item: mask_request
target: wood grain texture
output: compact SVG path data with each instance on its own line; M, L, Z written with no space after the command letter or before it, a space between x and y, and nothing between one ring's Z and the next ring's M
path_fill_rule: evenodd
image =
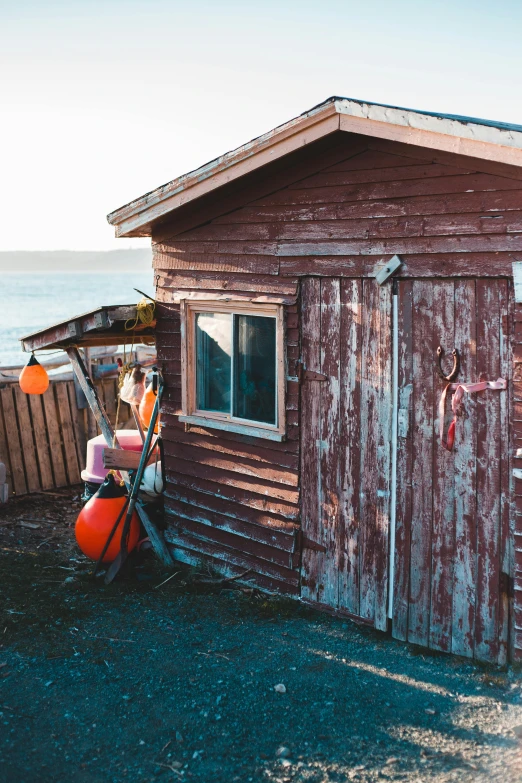
M399 325L398 344L398 420L396 530L395 537L393 603L393 637L403 640L408 639L408 619L410 596L410 555L412 528L413 476L413 336L414 325L413 281L403 281L398 288L398 321Z
M507 443L509 423L509 398L506 392L483 392L465 396L458 419L454 451L448 452L441 447L438 432L438 402L445 384L434 371L436 346L441 344L448 354L454 345L461 354L460 381L467 382L510 375L509 340L509 291L506 280L472 280L403 281L399 284L400 312L400 401L405 391L411 403L413 429L405 412L399 416L399 450L396 569L393 636L443 650L496 663L506 661L508 650L509 603L507 594L501 590L501 573L512 574L510 549L509 456L502 444ZM401 421L404 436L411 431L411 445L401 441ZM447 403L446 427L450 420L450 394ZM407 306L410 288L412 293L411 311ZM408 556L408 525L411 533Z
M6 481L8 486L9 496L12 495L14 487L13 484L13 473L10 462L9 449L7 438L6 427L4 420L4 415L2 403L2 396L0 392L0 461L5 465L6 471Z
M27 485L22 456L21 442L18 427L15 404L13 397L13 389L9 386L0 390L0 396L2 404L5 433L5 438L9 452L9 456L12 486L16 494L26 494L27 490Z
M322 172L308 177L289 187L289 189L318 188L376 182L382 183L390 181L416 179L427 179L432 177L453 176L474 173L461 168L451 167L443 164L422 163L415 165L404 165L397 168L393 167L373 168L362 170L342 170L330 168L328 172Z
M338 279L304 280L302 310L303 359L305 367L326 374L326 382L304 382L302 389L302 520L304 537L325 550L304 547L302 591L306 600L346 609L381 628L386 627L389 505L389 433L391 399L390 354L390 287L382 289L374 282L343 281L342 293Z
M303 533L312 541L324 547L323 534L320 523L320 511L322 507L321 468L321 397L320 382L310 382L303 385L301 400L302 435L303 443L301 450L301 521ZM321 282L318 278L303 281L301 292L301 354L304 367L309 370L321 373ZM311 601L321 601L324 589L323 578L325 567L326 553L306 547L302 551L301 597Z
M362 358L361 353L363 322L363 285L361 280L341 280L341 291L340 365L342 369L340 376L340 407L341 429L339 444L341 465L340 483L341 491L341 512L339 520L339 605L357 617L360 611L360 552L359 547L360 525L360 488L361 404L361 388Z
M505 277L512 274L513 255L509 253L493 252L482 252L478 253L439 253L412 254L402 257L401 277L409 279L443 277ZM389 262L390 254L383 255L319 256L281 257L280 262L281 275L300 276L332 276L353 278L358 277L374 277L377 269Z
M324 383L315 383L319 388L321 399L320 444L320 473L319 477L321 498L319 517L320 542L326 547L325 568L322 578L323 585L322 600L329 605L338 607L339 597L339 566L342 544L339 533L341 485L340 462L340 379L341 372L340 357L341 306L340 297L340 280L331 278L321 279L320 372L327 376ZM302 443L302 449L306 449L306 444Z
M445 384L440 378L434 378L434 391L431 416L432 422L433 461L432 466L433 486L431 544L430 617L429 644L431 648L446 651L451 650L453 580L455 529L455 483L454 454L441 447L438 438L438 401ZM461 352L463 343L455 331L454 281L433 281L432 344L442 345L449 356L456 345ZM435 364L432 359L431 366L433 371ZM426 356L427 364L430 359Z
M67 391L67 387L65 382L60 382L55 384L55 391L57 406L60 418L60 423L63 447L65 459L65 466L69 484L75 484L80 482L80 473L76 449L73 424Z
M479 191L496 190L507 191L520 189L520 181L479 173L454 176L407 180L398 180L394 182L382 182L354 185L296 189L286 188L268 197L260 199L255 203L261 206L280 204L335 203L341 202L366 201L385 199L408 198L419 196L442 194L464 193L470 190Z
M477 527L477 607L475 631L475 648L477 656L484 660L497 660L499 649L499 617L498 606L500 575L500 492L501 482L500 403L499 394L477 394L477 508L478 512ZM500 298L502 286L497 283L493 284L477 280L477 309L481 316L477 323L477 375L479 379L497 378L500 374Z
M362 336L361 450L361 534L360 541L361 563L360 592L360 613L362 617L374 620L375 627L381 630L386 629L386 613L388 554L391 402L391 293L389 285L381 287L374 281L367 281L363 288L363 310L366 315Z
M40 482L37 463L36 452L33 436L33 429L29 409L28 395L23 392L17 383L14 388L14 397L17 413L20 442L22 451L27 483L27 490L30 493L40 490Z
M455 484L455 541L452 610L453 619L451 651L460 655L471 656L474 649L475 625L476 546L477 536L477 500L476 496L477 450L476 399L469 394L465 402L466 416L460 417L456 437L454 462ZM476 364L477 330L476 281L457 281L455 285L455 345L460 349L461 367L460 377L465 380L477 378Z
M513 401L512 377L513 355L511 340L512 331L513 297L513 283L509 279L500 283L500 374L508 383L508 391L500 395L500 478L500 522L499 541L500 551L499 644L498 663L504 666L510 658L510 615L514 614L515 606L512 589L514 568L513 547L514 527L513 480L513 452L510 446L511 413Z
M415 316L413 335L413 375L415 382L413 397L413 423L414 437L412 453L412 516L410 558L410 601L408 619L408 639L418 645L429 646L429 616L430 600L433 473L432 468L434 443L433 422L434 378L433 358L435 354L432 325L433 303L433 283L429 281L415 281L413 285L413 305Z
M51 467L52 463L52 456L49 451L48 436L45 422L42 397L39 395L29 395L29 403L36 450L41 488L45 490L51 489L54 485L52 471Z
M453 194L451 193L389 199L349 202L295 204L256 206L245 206L235 212L223 216L215 221L212 225L229 224L245 224L249 225L262 222L275 223L306 222L357 219L367 219L372 220L411 216L439 216L450 214L484 213L486 215L521 209L521 187L517 189L474 191Z
M158 317L158 357L166 364L167 388L164 404L168 470L167 508L178 514L175 548L184 558L203 557L236 571L249 557L281 567L290 553L291 536L272 541L269 531L303 528L301 596L307 602L349 612L385 629L388 579L390 360L391 355L390 284L379 290L371 277L396 252L402 256L399 290L399 437L393 635L425 646L500 663L506 659L510 610L508 596L500 591L501 573L511 574L519 561L518 581L522 595L522 485L519 502L519 552L515 540L515 524L509 510L509 456L504 445L509 434L509 396L494 392L465 396L454 452L443 452L437 438L437 404L443 385L434 370L435 350L440 341L449 353L455 344L462 352L462 380L508 376L511 369L507 279L514 256L522 252L522 183L500 167L477 171L471 158L384 141L363 140L358 148L302 155L291 170L244 184L220 204L205 204L161 227L153 241L164 317ZM213 295L301 297L287 302L287 372L294 376L297 359L328 380L286 386L287 441L260 445L257 439L198 426L186 431L175 418L181 406L179 317L172 302L177 290ZM513 443L522 448L522 347L515 357L513 394L519 422L513 423ZM256 580L277 580L278 589L297 589L294 579L256 571ZM242 541L247 538L269 548L257 559L249 542L240 553ZM513 321L522 345L522 307ZM522 609L519 636L522 656Z

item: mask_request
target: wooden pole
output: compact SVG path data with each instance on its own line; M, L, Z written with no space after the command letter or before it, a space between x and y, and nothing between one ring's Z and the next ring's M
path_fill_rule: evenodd
M90 404L87 408L87 440L97 436L96 421L92 411ZM85 362L85 367L89 378L92 380L91 363L91 352L89 347L83 349Z

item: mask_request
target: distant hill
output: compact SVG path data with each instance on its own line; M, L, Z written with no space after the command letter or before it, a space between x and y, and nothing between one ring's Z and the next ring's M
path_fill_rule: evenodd
M16 272L14 271L26 272L65 271L116 272L120 271L147 272L152 267L152 254L150 248L139 248L135 249L120 249L108 251L72 251L68 250L50 251L0 251L0 271Z

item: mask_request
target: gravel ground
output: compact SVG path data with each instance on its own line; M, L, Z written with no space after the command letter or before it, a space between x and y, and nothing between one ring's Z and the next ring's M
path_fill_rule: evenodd
M70 492L60 497L12 500L0 515L0 565L3 590L0 629L0 781L106 783L184 780L205 783L368 781L522 781L522 682L519 671L477 667L462 659L432 655L369 630L306 609L293 602L241 591L198 586L194 572L182 568L172 580L155 590L168 575L151 560L135 566L124 578L108 587L90 577L90 566L75 549L71 526L79 507ZM26 519L37 520L33 529L21 526Z

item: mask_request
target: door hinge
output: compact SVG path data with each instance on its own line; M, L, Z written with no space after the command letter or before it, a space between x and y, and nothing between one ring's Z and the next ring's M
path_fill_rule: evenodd
M301 549L309 549L315 551L326 553L327 551L326 547L318 542L314 541L304 534L301 534Z
M299 383L306 381L318 381L322 382L327 380L328 376L324 374L306 369L302 361L297 359L296 364L296 374Z

